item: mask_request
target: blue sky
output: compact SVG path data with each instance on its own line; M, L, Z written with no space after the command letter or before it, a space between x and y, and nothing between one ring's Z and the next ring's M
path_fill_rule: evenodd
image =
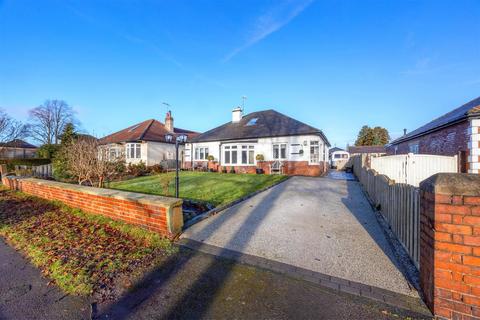
M204 1L200 0L142 1L71 1L65 0L47 1L0 0L0 106L19 120L27 120L27 110L50 98L64 99L76 109L84 130L99 136L113 132L145 119L156 118L163 121L167 109L162 102L171 104L176 126L204 132L231 119L231 108L240 104L242 95L247 95L246 112L272 108L323 130L333 144L341 147L353 142L360 127L364 124L386 126L393 137L400 135L404 127L410 130L480 95L480 1L392 1L312 1L308 0L288 1Z

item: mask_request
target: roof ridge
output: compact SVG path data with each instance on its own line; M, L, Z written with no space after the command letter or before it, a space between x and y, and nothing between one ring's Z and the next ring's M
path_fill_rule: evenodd
M138 140L143 140L144 137L146 133L150 128L154 122L155 121L156 121L155 119L151 119L149 124L148 125L145 129L140 136Z

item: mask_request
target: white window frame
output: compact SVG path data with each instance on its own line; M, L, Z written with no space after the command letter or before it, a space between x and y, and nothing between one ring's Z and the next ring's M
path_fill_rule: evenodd
M108 158L110 161L114 161L118 159L120 157L121 151L118 146L112 146L108 148Z
M209 152L209 148L207 147L195 147L195 160L198 161L204 161L208 160Z
M127 143L126 146L126 158L129 159L141 159L142 156L141 143ZM133 158L132 155L132 150L133 152Z
M309 161L310 164L319 164L320 162L320 147L321 145L319 140L310 140L309 147L310 154Z
M272 146L272 159L277 160L286 160L288 156L288 150L287 143L273 143ZM275 149L278 149L278 155L276 158L275 153ZM282 146L283 148L285 153L283 157L282 156Z
M256 166L255 151L255 144L229 144L222 146L222 164L228 166ZM246 152L246 162L243 161L244 152ZM226 162L228 153L228 162ZM234 153L236 155L234 158Z

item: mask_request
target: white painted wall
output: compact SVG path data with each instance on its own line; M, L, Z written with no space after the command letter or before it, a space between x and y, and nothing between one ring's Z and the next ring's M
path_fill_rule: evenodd
M170 144L158 142L150 142L145 143L147 144L147 166L158 164L163 160L175 160L175 152L176 152L174 144ZM182 154L184 151L184 146L180 144L179 149L179 159L182 160Z
M273 145L285 143L287 148L286 150L287 155L286 159L280 159L283 161L310 161L310 141L319 141L319 162L328 161L328 148L322 138L316 135L305 135L303 136L292 136L265 138L253 139L244 139L236 141L223 141L193 143L187 143L186 146L185 161L190 162L195 154L195 148L200 147L208 147L209 151L209 154L215 156L215 161L219 161L221 158L221 165L224 165L223 161L225 146L231 146L235 145L239 146L238 151L238 158L240 163L241 151L240 146L243 145L254 145L255 156L259 154L263 154L265 161L274 161L273 154ZM298 154L298 150L303 150L303 154ZM249 166L239 163L237 166ZM253 165L254 167L256 164L256 159ZM222 152L220 156L220 151Z
M470 119L470 126L468 130L469 138L468 144L469 152L468 160L469 166L468 172L476 174L480 173L480 164L479 160L480 154L480 119Z
M175 145L166 143L149 141L138 142L141 144L141 158L129 158L125 157L126 164L138 164L141 162L145 163L148 166L159 164L162 160L175 159ZM111 147L121 148L123 153L126 154L126 142L121 144L112 144L108 146ZM180 144L179 149L179 157L181 161L184 150L184 146Z

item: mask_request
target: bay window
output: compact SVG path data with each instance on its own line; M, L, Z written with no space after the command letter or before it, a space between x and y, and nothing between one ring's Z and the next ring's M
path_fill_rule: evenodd
M139 143L127 143L126 148L126 158L129 159L140 159L141 157L141 144Z
M224 151L223 164L241 165L255 165L254 145L229 145L224 147Z
M225 146L225 150L224 155L225 153L224 160L225 164L230 164L230 146Z
M231 154L231 163L233 164L237 164L237 146L232 146L231 149L232 149Z

